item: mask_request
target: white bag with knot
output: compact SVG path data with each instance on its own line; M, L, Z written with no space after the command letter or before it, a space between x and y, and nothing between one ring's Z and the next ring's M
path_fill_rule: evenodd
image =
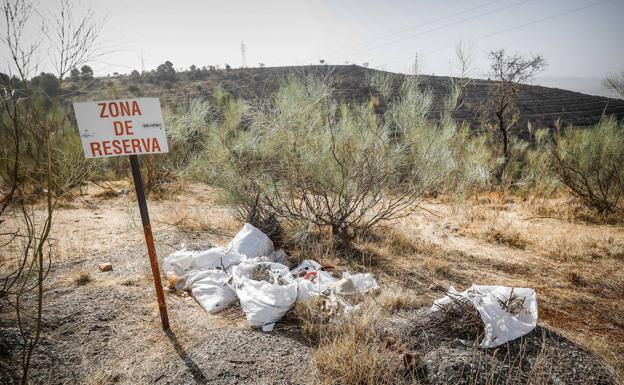
M223 309L236 300L236 295L229 282L231 278L229 274L223 270L215 268L209 268L211 269L192 271L180 277L176 284L176 290L191 290L193 296L208 313L215 313Z
M466 291L459 293L452 287L448 290L449 295L435 301L431 311L437 311L444 305L451 303L452 299L465 298L469 299L478 311L484 324L485 334L479 347L486 348L492 348L526 335L536 327L538 316L537 300L535 290L528 288L515 288L503 286L495 286L473 285Z
M243 227L231 241L226 248L228 252L233 252L243 256L249 259L270 255L273 250L273 244L269 237L261 231L247 222Z
M275 323L287 312L291 309L297 298L297 285L287 267L278 263L245 261L233 268L233 285L249 324L256 326L261 326L264 331L271 331ZM271 282L251 279L252 274L260 268L268 270Z

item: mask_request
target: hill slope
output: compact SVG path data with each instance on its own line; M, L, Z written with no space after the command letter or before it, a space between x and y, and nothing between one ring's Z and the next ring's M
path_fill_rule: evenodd
M176 82L172 89L165 89L156 85L141 86L141 96L159 96L164 104L178 103L199 96L209 96L216 86L220 85L235 97L242 97L250 99L268 96L278 88L281 81L289 75L313 75L332 78L340 98L353 101L367 101L371 94L367 79L378 71L354 65L332 66L310 66L279 67L261 68L248 68L210 71L204 80L183 80ZM535 127L553 127L558 118L563 126L570 124L585 126L596 123L604 115L612 115L620 119L624 118L624 100L589 95L567 90L530 85L523 88L519 97L519 107L522 119L517 125L526 127L528 120ZM472 79L466 90L466 94L463 104L455 113L456 118L468 122L472 127L476 127L489 117L483 107L495 82L481 79ZM440 105L441 98L448 93L451 77L420 75L423 86L428 87L434 95L434 104L432 113L435 117Z

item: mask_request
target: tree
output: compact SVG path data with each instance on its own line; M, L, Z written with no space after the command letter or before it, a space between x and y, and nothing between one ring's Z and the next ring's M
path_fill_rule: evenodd
M73 81L79 81L80 79L80 71L76 68L72 68L70 71L70 79Z
M607 76L603 81L603 86L608 89L617 93L620 97L624 98L624 72L618 74L620 75L615 74Z
M81 68L81 74L82 78L86 80L90 80L93 78L94 74L93 70L90 66L85 64Z
M226 71L230 71L231 70L231 66L227 63L226 62L225 67Z
M57 96L60 90L59 87L59 80L54 74L42 72L39 76L33 77L31 81L33 86L44 93L51 98Z
M137 70L133 70L130 74L129 77L130 81L134 83L139 83L141 80L141 75Z
M29 367L42 337L44 290L44 283L52 262L50 238L57 199L74 183L85 179L81 173L86 162L80 153L79 140L73 150L63 136L67 132L66 115L65 107L68 103L62 99L61 86L67 75L93 57L95 44L100 28L90 9L83 15L76 14L75 5L66 0L61 1L56 13L47 19L46 31L36 29L38 14L33 0L3 0L0 4L3 28L0 32L0 43L10 59L7 63L11 77L2 78L4 87L0 91L0 136L3 140L0 149L0 221L8 211L14 224L2 228L0 247L7 247L14 252L3 253L3 272L0 276L0 301L6 301L15 312L21 345L21 384L29 383ZM28 81L44 57L51 58L55 74L43 73ZM34 308L27 307L22 299L27 296L33 297ZM43 197L42 210L35 210L35 203ZM49 38L50 49L43 49L40 44Z
M188 74L189 79L194 80L199 80L203 78L203 72L198 67L193 64L189 68L189 76Z
M167 81L171 82L175 82L177 79L177 74L173 66L172 62L168 61L164 63L159 65L156 70L156 79L163 82Z
M542 56L538 55L527 57L517 54L507 54L504 49L489 51L490 65L490 76L495 82L490 100L491 106L496 118L497 127L501 137L502 152L501 156L502 160L496 174L499 183L504 184L505 170L510 160L509 147L509 142L512 129L519 119L519 114L517 110L517 97L524 84L532 80L534 76L545 68L546 62Z

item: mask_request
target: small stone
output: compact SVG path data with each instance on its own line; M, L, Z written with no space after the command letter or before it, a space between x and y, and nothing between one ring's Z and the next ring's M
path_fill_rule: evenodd
M112 263L108 262L104 263L102 263L98 265L99 269L103 272L112 271L113 267L112 268Z

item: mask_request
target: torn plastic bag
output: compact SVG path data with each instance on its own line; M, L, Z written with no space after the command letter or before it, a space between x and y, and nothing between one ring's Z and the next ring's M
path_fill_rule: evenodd
M322 266L317 262L312 260L302 260L297 267L291 270L291 274L296 277L303 276L308 272L321 270Z
M483 348L492 348L526 335L536 327L538 316L537 300L535 290L528 288L514 288L503 286L490 286L474 285L465 291L459 294L452 286L449 290L449 295L455 298L466 298L470 300L479 312L485 328L485 335L480 345ZM447 296L435 301L431 311L438 311L441 306L451 303L451 297Z
M273 251L273 244L269 237L249 223L246 223L243 227L231 241L226 248L229 251L236 253L245 257L248 259L253 259L258 257L267 256Z
M378 288L378 284L374 277L369 273L364 274L360 273L354 274L353 275L347 272L344 272L341 279L334 284L334 289L337 294L345 295L352 294L362 294Z
M277 263L245 261L233 268L233 284L248 322L252 325L262 327L264 331L271 331L274 325L294 304L297 297L297 285L287 267ZM261 266L268 267L274 283L250 279L251 274ZM284 284L280 285L277 278Z
M296 279L298 287L298 298L302 300L306 301L314 296L318 296L328 292L333 284L338 280L326 271L319 270L317 271L310 271L306 273L304 277L300 277Z

